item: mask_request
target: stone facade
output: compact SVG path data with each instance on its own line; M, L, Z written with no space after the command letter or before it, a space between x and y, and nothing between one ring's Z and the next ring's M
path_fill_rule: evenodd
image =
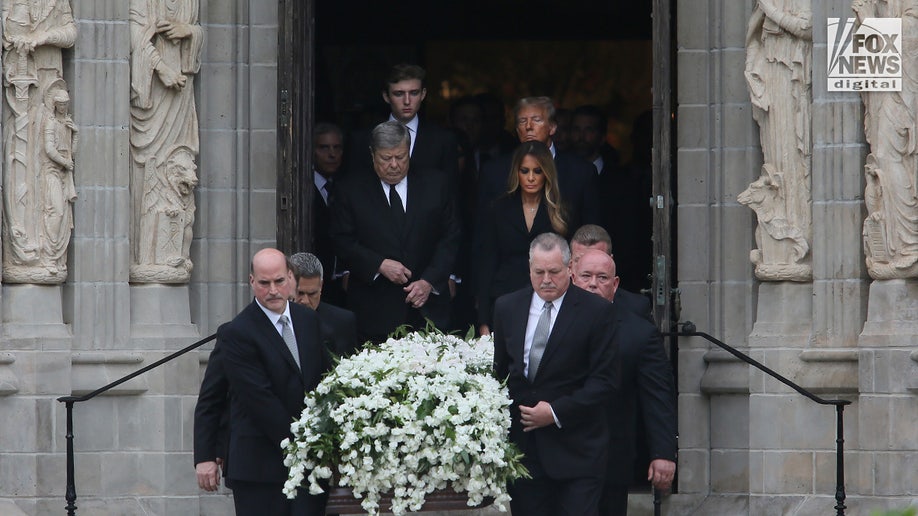
M814 0L810 2L762 2L790 10L812 8L812 210L812 281L757 281L747 252L757 245L755 212L736 203L740 192L759 177L764 157L743 72L748 22L755 14L757 2L714 1L703 4L687 0L677 2L678 92L678 275L682 298L682 317L824 398L843 398L854 402L844 410L847 507L850 514L865 514L872 509L901 508L918 503L913 423L918 417L915 387L918 370L910 299L915 280L871 281L866 269L861 234L864 217L864 165L867 152L861 98L855 93L831 93L826 91L826 18L854 16L850 3ZM680 436L679 493L668 499L673 513L736 514L834 514L835 476L835 414L832 406L820 406L699 338L681 339L679 345Z
M190 283L168 285L131 283L130 1L80 0L72 3L79 36L72 49L64 51L63 70L80 136L74 179L78 197L64 285L5 283L0 294L0 410L5 422L0 435L0 514L51 514L63 512L65 480L65 414L57 396L84 393L211 333L250 300L245 275L253 251L275 243L277 2L258 0L200 0L199 22L206 37L195 85L200 137ZM813 277L804 281L758 281L749 254L756 246L756 213L736 199L762 172L763 151L745 74L747 32L755 1L676 1L678 273L683 318L826 398L841 397L855 402L845 410L847 501L850 514L918 504L918 341L915 279L870 280L860 235L864 219L864 161L869 151L863 130L863 107L859 95L825 91L826 17L852 15L848 1L812 0L811 234L808 258ZM835 504L835 415L696 337L679 339L679 491L663 502L666 514L830 514ZM191 456L192 414L209 346L75 408L78 514L222 515L232 512L229 493L203 494L196 487ZM631 514L650 514L649 495L634 495Z

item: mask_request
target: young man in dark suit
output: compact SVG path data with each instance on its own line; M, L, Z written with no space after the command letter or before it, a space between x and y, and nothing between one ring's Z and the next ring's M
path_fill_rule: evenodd
M407 324L422 329L429 318L438 328L446 328L449 322L450 298L447 282L454 266L460 239L460 229L451 182L443 172L435 169L415 170L412 162L409 173L409 134L404 125L395 120L378 124L372 133L370 151L373 171L351 174L342 183L332 213L332 236L338 256L349 265L348 307L356 314L359 341L382 341L400 325Z
M519 479L510 486L511 508L514 514L551 516L561 514L596 515L608 456L608 423L603 413L619 379L614 307L606 301L570 284L570 250L565 239L553 233L545 233L535 238L530 247L530 272L531 286L498 298L494 312L495 373L499 379L506 378L512 400L510 437L525 455L524 463L532 475L532 479Z
M408 153L411 165L417 171L436 169L445 172L451 181L458 181L458 144L452 132L427 120L422 120L419 113L427 92L425 85L426 72L422 67L411 64L399 64L392 67L383 87L382 98L390 109L389 121L398 121L408 128L410 136ZM366 173L370 164L365 150L370 146L370 135L368 130L354 135L352 149L349 158L348 172Z
M636 458L638 421L642 420L650 461L647 471L647 478L657 490L667 491L671 486L676 466L677 441L675 391L672 371L657 327L629 310L621 310L618 331L622 381L609 406L608 413L611 433L608 472L599 511L604 516L626 516L628 491L632 479L633 467ZM618 282L613 258L603 250L592 249L584 252L578 261L573 274L573 283L578 286L618 305L616 293Z
M281 491L288 475L279 442L290 437L290 422L299 417L304 405L304 393L315 388L330 365L322 340L318 318L313 310L288 302L293 290L293 279L285 255L276 249L263 249L253 256L249 280L255 299L229 323L221 327L218 336L222 365L231 392L230 403L228 455L227 485L233 489L236 515L324 515L326 495L310 495L302 489L294 500L288 500Z

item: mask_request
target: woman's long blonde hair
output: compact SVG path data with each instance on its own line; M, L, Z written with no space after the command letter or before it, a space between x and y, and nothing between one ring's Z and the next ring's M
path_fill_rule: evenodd
M538 141L528 141L519 145L512 156L512 162L507 184L507 193L512 194L518 191L520 187L518 172L525 156L532 156L538 162L544 176L543 194L549 217L553 229L557 234L567 235L567 226L565 209L562 203L557 179L558 175L554 160L549 149L542 143Z

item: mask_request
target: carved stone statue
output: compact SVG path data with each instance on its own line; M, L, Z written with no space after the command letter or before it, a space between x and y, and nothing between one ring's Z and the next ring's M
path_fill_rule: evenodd
M76 128L69 114L69 97L62 73L61 49L73 46L76 39L76 27L68 0L8 0L3 3L3 83L5 92L3 192L3 281L9 283L55 284L64 282L67 276L66 255L72 228L72 203L76 196L72 175Z
M72 172L74 168L73 157L77 143L77 130L69 113L70 99L66 89L60 88L50 90L47 101L47 111L43 131L44 157L42 161L41 176L44 182L43 231L42 253L46 260L55 265L58 270L66 271L66 253L73 226L73 215L72 204L77 198Z
M873 279L894 279L918 277L918 192L915 184L918 179L918 68L918 1L880 2L861 0L852 4L860 21L872 17L902 18L902 92L862 92L862 98L865 108L865 136L871 148L865 166L866 182L865 201L868 213L863 228L864 248L868 272Z
M192 266L189 258L195 207L193 191L197 183L193 150L185 146L177 146L170 154L166 162L161 165L154 163L154 157L147 161L146 171L151 176L144 182L145 188L141 208L144 215L141 219L139 266L136 273L147 275L137 279L153 281L162 280L173 271L183 269L189 274Z
M131 282L182 283L189 281L192 268L190 257L191 226L194 218L193 188L197 183L195 160L199 151L198 124L194 99L193 77L199 71L204 32L198 23L198 0L130 0L131 39L131 141L132 161L131 187L133 200Z
M753 107L753 115L759 126L764 165L760 177L738 196L738 201L754 210L758 219L756 234L758 248L749 253L757 276L760 280L807 281L813 277L809 251L812 232L811 191L811 160L812 152L811 119L812 96L811 92L812 16L810 0L758 0L749 23L746 41L746 78Z

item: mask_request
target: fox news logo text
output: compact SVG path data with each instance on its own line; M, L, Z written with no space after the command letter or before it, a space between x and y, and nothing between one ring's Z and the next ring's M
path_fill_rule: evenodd
M828 39L827 91L901 91L902 86L901 53L901 18L866 18L855 31L853 19L828 18L827 33Z

